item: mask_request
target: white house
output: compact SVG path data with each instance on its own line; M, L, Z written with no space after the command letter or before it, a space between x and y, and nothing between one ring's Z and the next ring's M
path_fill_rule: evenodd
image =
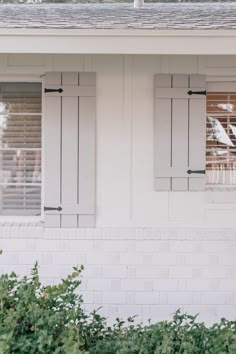
M69 273L73 265L84 264L82 291L87 309L102 307L102 313L111 319L137 314L143 321L166 319L179 307L194 314L199 312L201 319L211 322L223 317L235 320L236 310L236 71L236 4L191 4L147 4L141 9L134 9L131 4L103 5L48 5L22 6L1 5L0 22L0 247L4 251L0 259L0 272L14 271L21 275L28 273L36 260L40 262L40 273L45 284L57 282Z

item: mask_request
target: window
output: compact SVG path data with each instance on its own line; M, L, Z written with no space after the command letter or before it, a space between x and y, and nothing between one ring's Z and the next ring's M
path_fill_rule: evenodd
M219 78L206 81L206 76L199 74L156 74L155 79L155 92L154 153L154 188L158 191L188 191L197 191L201 190L216 191L236 191L236 81L223 81ZM227 193L226 200L230 200L227 192Z
M213 92L208 91L207 98L207 109L206 132L206 174L208 186L215 186L223 188L225 190L231 190L236 188L236 92L224 92L219 91Z
M21 216L37 216L41 214L41 84L35 83L1 83L0 86L0 215Z

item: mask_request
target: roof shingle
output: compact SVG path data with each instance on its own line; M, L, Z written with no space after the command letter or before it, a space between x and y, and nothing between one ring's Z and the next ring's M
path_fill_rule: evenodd
M175 3L159 4L146 4L142 9L134 9L132 4L46 4L22 5L0 5L0 28L30 28L87 29L144 29L155 30L178 29L236 29L236 3Z

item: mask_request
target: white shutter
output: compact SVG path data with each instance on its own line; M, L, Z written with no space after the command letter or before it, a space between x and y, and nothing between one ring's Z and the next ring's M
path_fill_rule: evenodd
M158 74L155 78L155 190L203 190L205 183L205 136L206 102L206 95L200 93L205 90L205 75L182 75ZM194 94L189 94L190 90Z
M95 195L95 79L95 73L69 73L46 73L45 80L45 116L44 129L45 189L45 227L94 227L95 219L94 211ZM52 92L47 90L63 90Z

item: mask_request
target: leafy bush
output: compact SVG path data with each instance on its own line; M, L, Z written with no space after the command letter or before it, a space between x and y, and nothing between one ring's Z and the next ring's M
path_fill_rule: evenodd
M82 297L77 293L80 283L79 276L84 267L74 268L73 272L59 284L54 286L44 286L40 283L37 263L32 271L31 277L18 278L14 272L8 275L1 275L0 280L0 354L10 354L14 353L25 354L50 354L54 353L73 354L161 354L213 354L236 353L236 321L228 321L224 319L208 328L204 323L198 323L195 316L184 314L178 310L174 315L172 321L165 321L154 324L145 325L141 324L135 325L134 318L129 318L126 323L118 318L112 327L107 326L105 319L95 311L89 314L84 311Z
M86 314L82 307L83 300L77 291L80 284L79 276L84 267L74 269L73 274L71 274L59 284L54 286L42 286L39 280L37 263L32 271L31 278L23 277L20 281L14 272L9 275L2 275L0 278L0 353L6 353L35 354L67 353L76 354L83 353L98 340L105 326L104 319L95 312L89 315Z

